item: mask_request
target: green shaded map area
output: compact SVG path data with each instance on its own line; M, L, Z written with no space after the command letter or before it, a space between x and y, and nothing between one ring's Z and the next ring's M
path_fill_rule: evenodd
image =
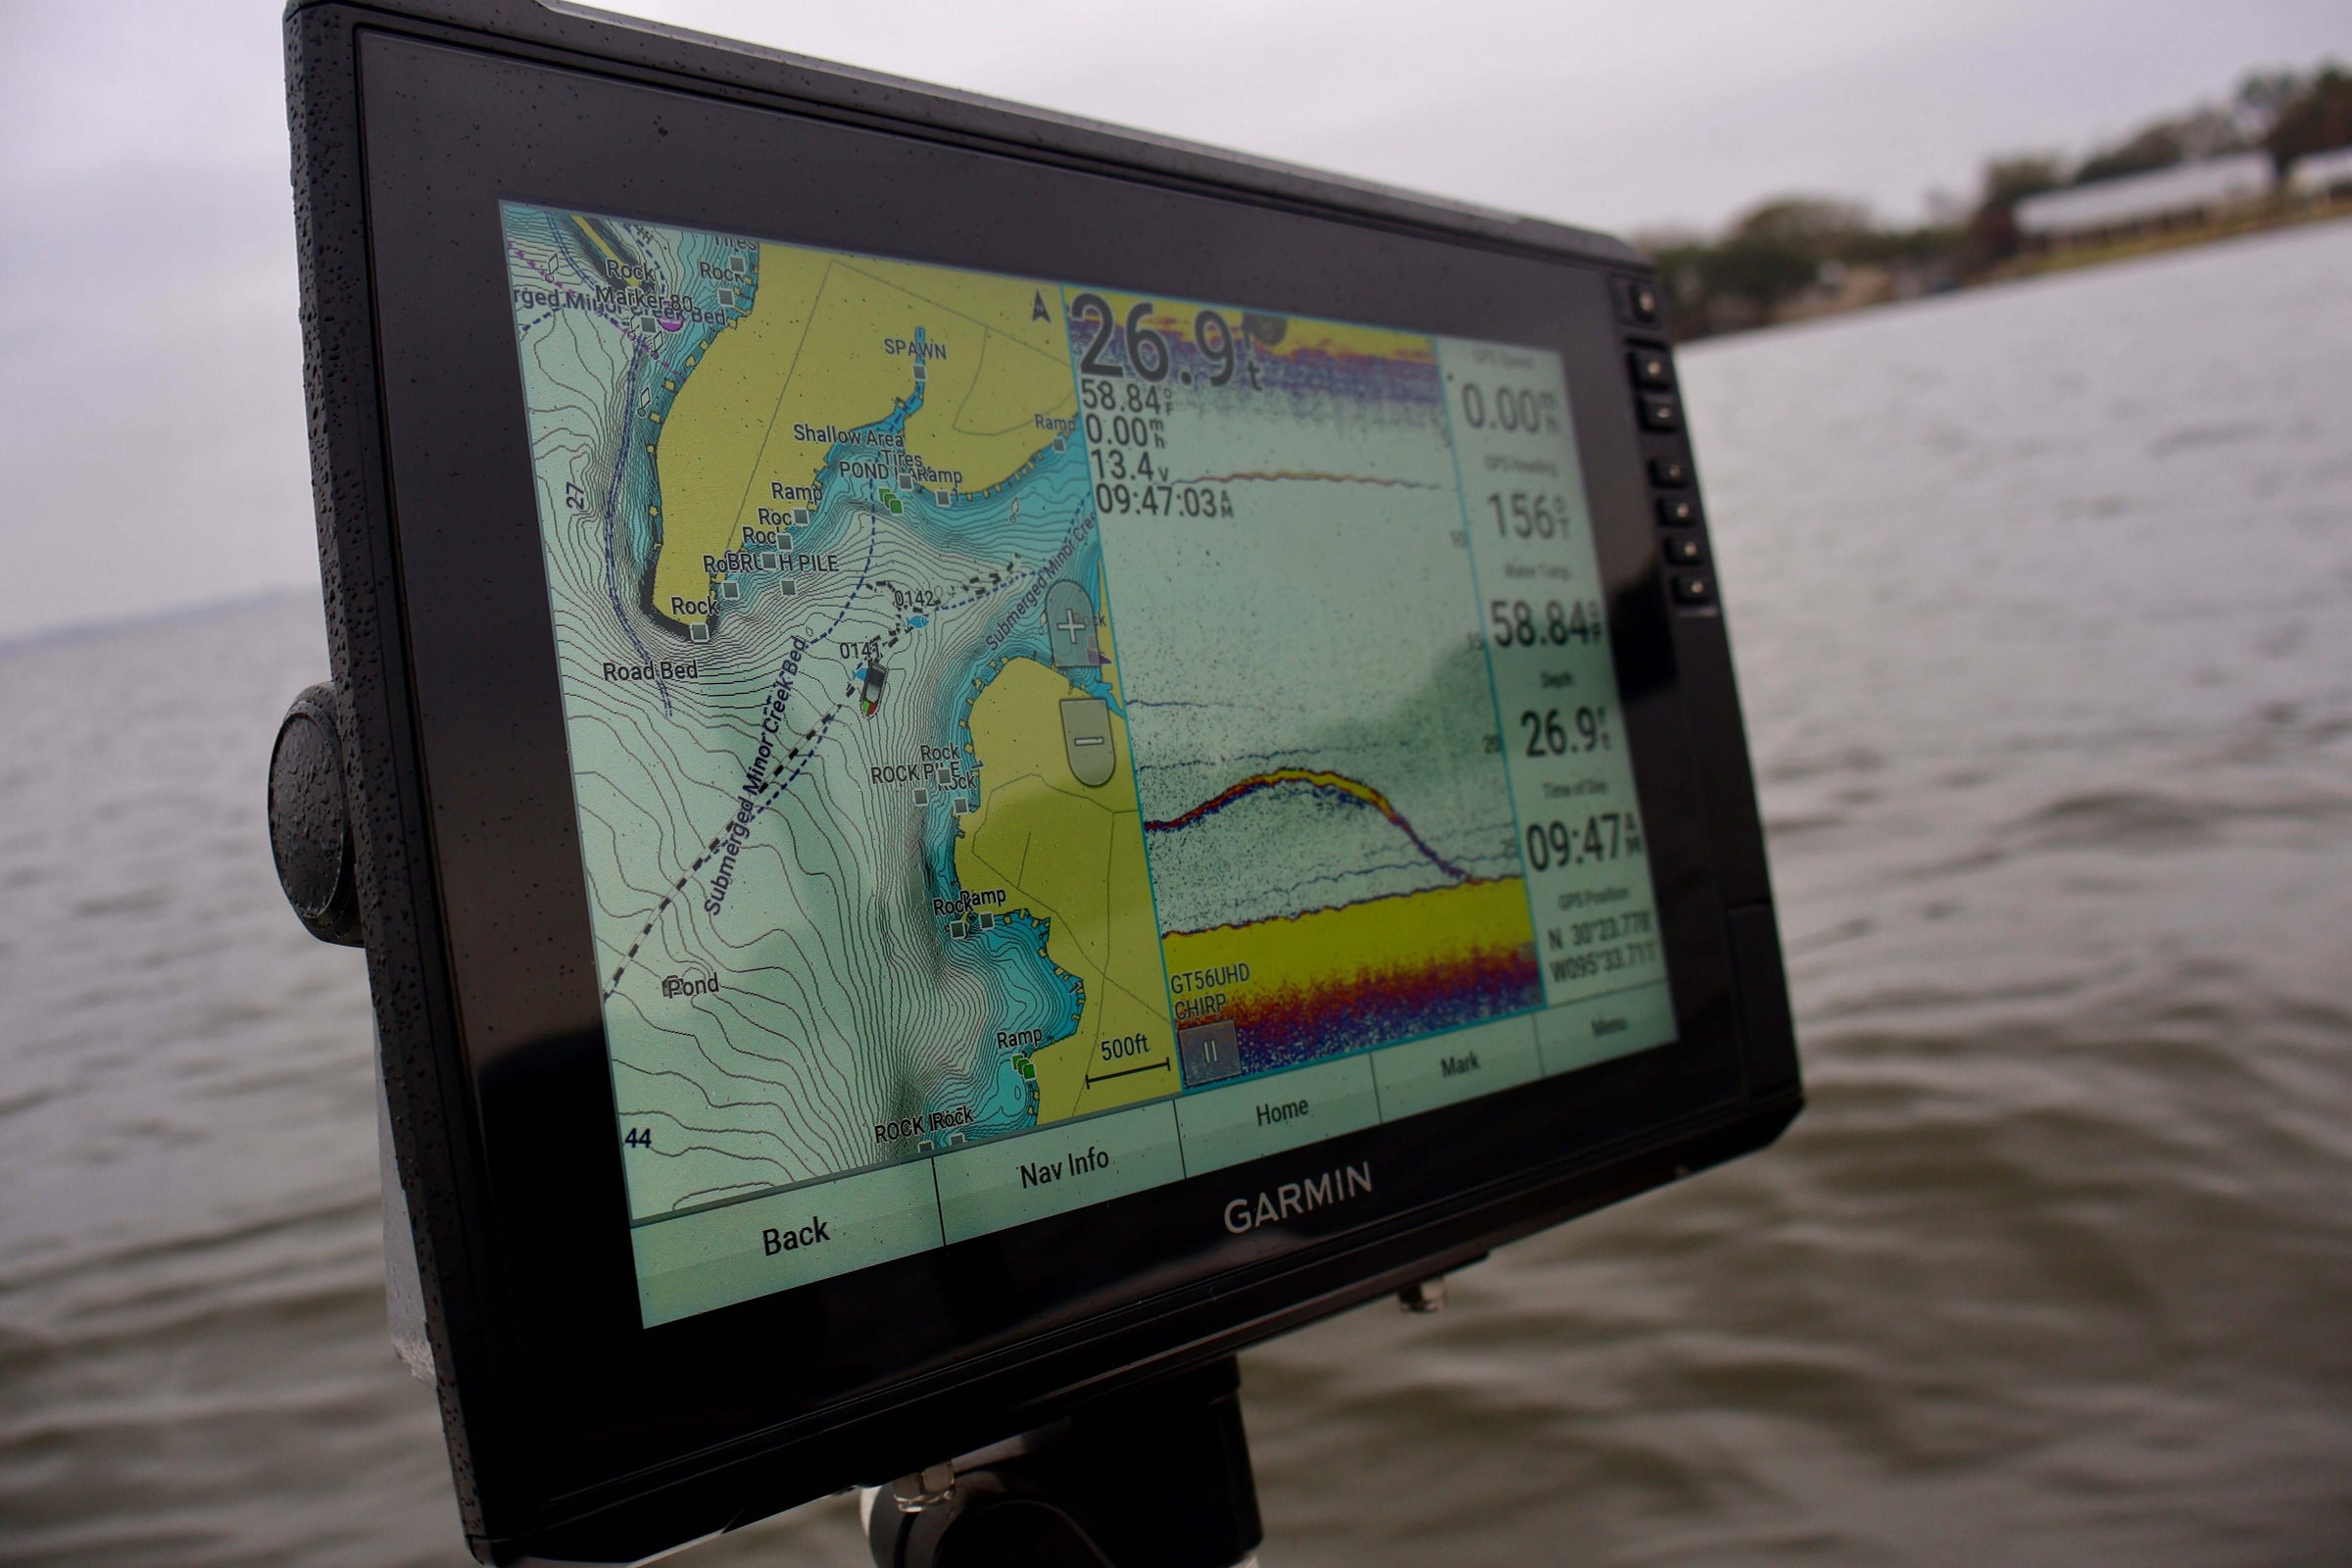
M510 205L507 234L606 1014L634 1208L641 1218L938 1151L1089 1105L1099 1094L1043 1095L1098 1023L1172 1082L1172 1030L1143 1006L1163 992L1114 675L1100 628L1100 551L1057 287ZM1050 776L1071 704L1116 760L1093 784ZM1055 662L1048 601L1079 625L1081 657ZM1090 825L1086 874L1068 864L1070 820Z

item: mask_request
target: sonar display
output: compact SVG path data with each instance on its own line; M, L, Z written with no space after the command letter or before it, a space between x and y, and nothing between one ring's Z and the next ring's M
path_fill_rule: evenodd
M1563 371L1556 353L882 259L509 202L502 225L644 1316L659 1324L1665 1044L1675 1031Z

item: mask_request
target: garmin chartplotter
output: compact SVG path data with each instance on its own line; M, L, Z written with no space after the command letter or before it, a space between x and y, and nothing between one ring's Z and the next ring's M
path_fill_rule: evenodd
M1607 237L1307 173L560 6L420 1L293 7L286 20L314 466L334 677L289 714L270 775L280 871L313 930L368 948L393 1150L466 1528L485 1559L631 1560L854 1484L885 1483L1215 1365L1251 1341L1443 1273L1505 1241L1768 1143L1800 1104L1783 973L1722 610L1652 270Z

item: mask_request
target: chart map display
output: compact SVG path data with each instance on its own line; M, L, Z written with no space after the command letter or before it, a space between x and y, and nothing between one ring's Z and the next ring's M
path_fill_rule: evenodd
M1563 370L1554 352L920 264L509 202L501 213L596 957L645 1320L658 1324L1516 1086L1671 1040L1675 1031ZM1344 1194L1355 1171L1227 1211L1237 1233Z

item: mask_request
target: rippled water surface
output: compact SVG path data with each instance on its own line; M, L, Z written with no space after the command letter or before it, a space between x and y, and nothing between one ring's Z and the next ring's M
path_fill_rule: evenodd
M1248 1405L1269 1525L1266 1565L2352 1562L2352 226L2341 224L1710 345L1683 357L1760 774L1812 1102L1773 1152L1507 1250L1459 1278L1441 1318L1366 1308L1246 1356ZM436 1413L384 1342L365 983L357 955L312 944L279 904L262 841L261 771L275 714L324 664L315 605L289 600L0 649L0 1560L88 1564L462 1563ZM862 1563L838 1501L752 1530L684 1561Z

